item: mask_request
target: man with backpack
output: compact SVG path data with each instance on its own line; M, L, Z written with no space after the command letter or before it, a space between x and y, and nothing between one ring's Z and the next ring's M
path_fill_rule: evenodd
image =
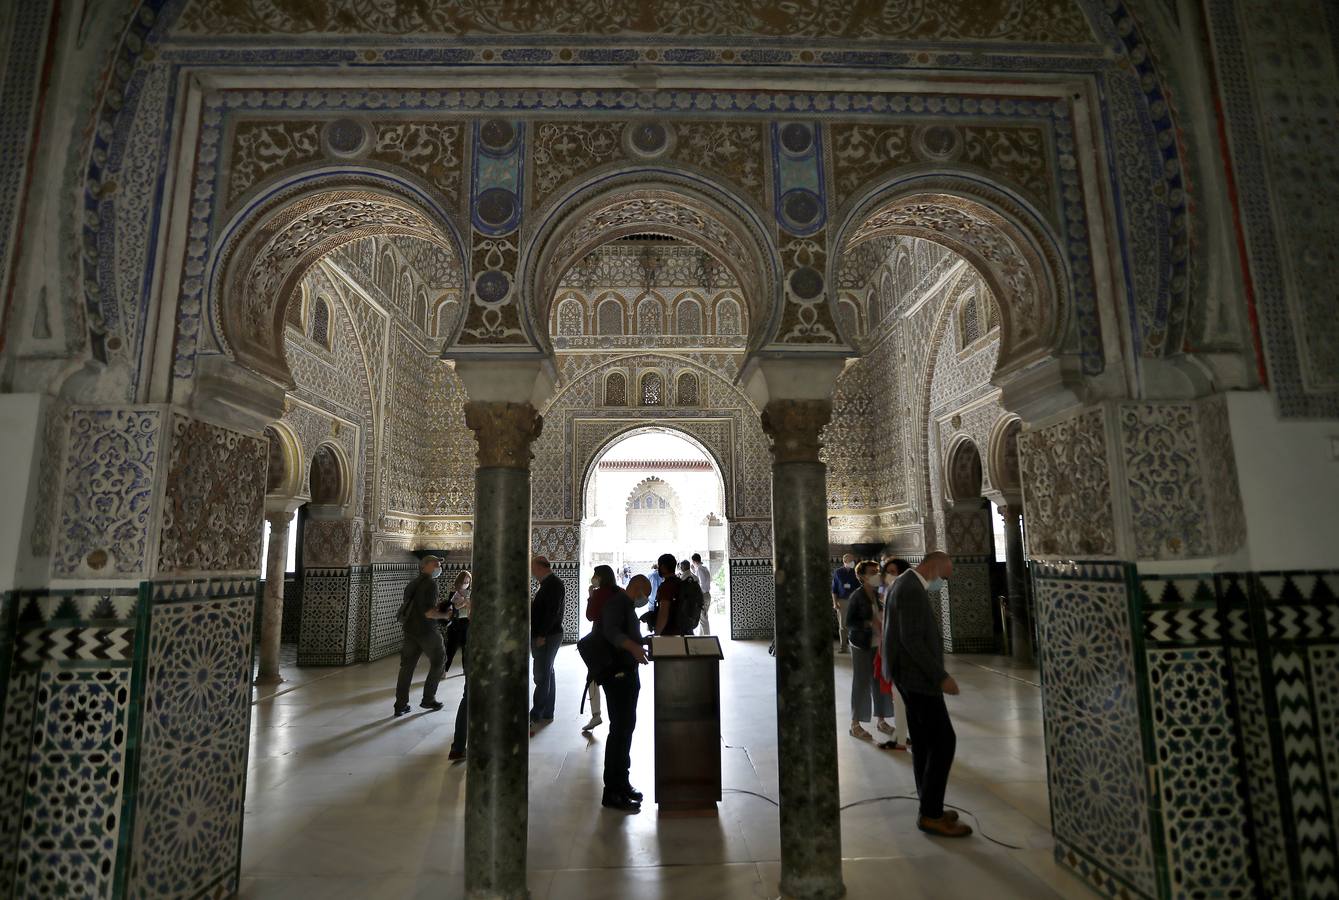
M590 678L603 688L609 719L609 733L606 745L602 806L627 812L639 812L643 795L632 786L629 779L631 742L636 723L636 714L640 688L638 666L647 663L637 612L638 602L650 595L650 582L644 575L636 575L629 582L626 591L616 588L612 568L602 565L596 567L594 574L598 590L611 589L602 604L595 629L578 643L578 650L588 667Z
M666 553L657 559L657 569L662 579L656 598L655 634L659 636L684 635L691 634L700 619L703 601L701 590L695 579L681 579L676 575L677 561L674 555Z
M438 685L444 673L445 659L445 647L441 631L432 620L445 619L450 614L437 610L438 594L436 580L440 575L443 561L441 557L430 555L422 558L419 575L406 586L396 619L401 623L404 635L394 704L394 715L398 717L410 712L409 691L414 671L421 655L426 653L429 660L429 671L425 681L421 708L436 711L444 706L435 696Z

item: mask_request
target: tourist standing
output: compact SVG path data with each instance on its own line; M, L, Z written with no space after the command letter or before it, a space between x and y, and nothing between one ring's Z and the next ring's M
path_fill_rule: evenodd
M606 602L618 590L614 583L613 574L611 567L602 565L596 567L590 584L585 614L586 619L592 623L592 633L601 631L601 623L600 614ZM589 732L603 723L601 712L600 687L592 678L587 684L592 717L581 729L583 733ZM604 571L608 572L607 578Z
M441 631L433 620L445 619L447 614L437 610L438 594L436 579L440 576L443 559L432 555L422 558L419 575L406 586L397 616L402 626L404 639L402 646L393 712L396 718L410 712L409 692L414 671L421 655L426 653L429 661L429 670L424 686L421 708L439 711L444 705L436 699L436 690L444 672L445 650Z
M551 563L544 556L536 556L532 561L531 574L540 583L531 605L531 638L534 663L534 679L535 687L530 717L532 723L553 721L556 701L555 666L557 653L562 643L563 633L562 624L565 590L563 583L552 571Z
M867 560L854 567L861 586L847 597L846 625L852 665L851 716L850 735L865 740L870 740L872 736L861 724L877 716L879 732L892 733L893 729L885 719L894 712L891 697L881 691L874 670L874 660L881 640L883 620L879 610L878 589L882 580L877 563Z
M859 581L854 569L855 557L850 552L843 554L841 566L834 571L831 586L831 591L834 613L837 620L840 644L838 653L847 653L849 640L845 623L846 619L846 600L859 586Z
M906 705L901 694L894 685L885 678L880 686L881 691L886 685L891 688L887 695L891 698L894 709L894 727L892 739L881 744L881 748L891 750L903 750L909 747ZM912 567L907 560L900 558L888 558L882 567L883 575L884 594L880 599L880 608L886 622L887 614L887 593L898 576ZM879 662L881 668L885 668L881 656ZM887 652L881 648L881 653Z
M673 554L661 554L657 561L657 573L660 577L660 583L655 595L655 632L657 636L663 636L683 634L682 625L678 620L676 605L678 600L681 582L676 575L677 560Z
M455 579L452 591L447 600L447 611L450 618L447 624L445 672L449 672L457 651L461 652L463 669L467 663L467 643L471 609L471 598L472 576L468 570L462 570Z
M639 811L643 795L631 785L629 776L631 743L635 727L640 684L638 666L647 664L637 612L638 602L650 594L650 582L645 576L637 575L630 580L626 591L613 591L601 608L599 622L601 632L614 650L614 662L601 678L610 718L608 740L606 746L602 803L604 807L633 812Z
M957 695L960 687L944 668L942 634L931 613L928 592L939 590L952 571L952 559L943 551L933 551L917 566L899 576L889 588L884 641L885 677L894 683L905 701L912 747L913 768L920 801L917 828L929 834L948 837L966 837L973 831L959 820L956 813L942 806L956 747L956 736L945 705L944 694Z
M692 573L696 578L703 594L703 603L700 621L703 635L710 635L709 613L711 606L711 591L712 583L710 570L705 566L699 553L694 553L691 558L692 562Z

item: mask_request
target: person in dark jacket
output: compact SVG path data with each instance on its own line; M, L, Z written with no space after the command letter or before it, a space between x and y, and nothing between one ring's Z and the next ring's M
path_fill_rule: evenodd
M436 699L436 689L444 673L445 648L441 631L434 620L446 618L448 614L437 609L438 599L437 579L441 572L442 558L435 556L425 556L421 562L420 573L405 589L402 603L397 616L402 625L404 635L395 698L394 715L398 717L410 712L409 692L413 674L420 656L426 653L429 660L429 671L425 681L421 708L439 711L444 705Z
M564 606L565 588L562 581L554 574L547 558L537 555L532 561L531 574L540 583L531 605L531 637L535 687L530 715L531 723L548 722L554 719L556 690L554 669L557 653L562 644L563 632L562 621Z
M847 552L842 556L842 565L833 572L831 583L831 593L834 611L837 619L839 635L839 646L838 653L847 653L849 645L848 633L845 624L847 598L860 587L860 583L854 567L856 562L854 554Z
M601 677L609 718L609 734L605 753L603 806L630 812L639 811L643 795L632 786L629 779L631 741L635 727L640 684L638 666L647 664L637 612L638 602L650 595L650 583L646 576L636 575L629 582L626 592L615 590L601 607L598 628L614 649L614 664ZM607 570L610 583L613 573L605 565L595 569L598 578L602 570Z
M944 669L942 634L930 610L929 592L938 592L952 572L952 559L943 551L933 551L917 566L899 576L885 592L884 676L903 694L912 744L913 768L920 801L917 825L921 831L937 836L964 837L973 833L970 827L958 821L957 813L942 806L957 741L943 697L960 693L955 679Z
M677 575L678 561L673 554L666 553L657 558L657 572L661 579L655 595L655 631L658 636L678 635L686 633L679 621L678 603L681 583Z

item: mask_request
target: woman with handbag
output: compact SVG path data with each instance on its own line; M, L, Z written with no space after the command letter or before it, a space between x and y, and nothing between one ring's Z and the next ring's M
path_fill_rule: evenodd
M877 729L884 733L892 733L893 729L885 719L893 714L892 698L881 691L874 674L874 660L881 641L883 621L880 610L878 590L882 584L882 577L877 562L866 560L856 565L856 574L861 586L847 598L846 625L852 661L851 716L850 735L863 740L871 740L872 736L861 724L870 720L872 713L877 719Z

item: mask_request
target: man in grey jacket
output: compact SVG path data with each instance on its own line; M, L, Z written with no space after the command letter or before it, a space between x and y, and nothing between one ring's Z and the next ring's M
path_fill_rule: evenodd
M960 693L955 679L944 670L942 636L931 612L928 592L940 590L952 571L952 559L943 551L933 551L917 566L901 574L886 591L883 651L884 674L904 697L912 746L913 766L919 798L918 829L932 835L961 838L972 834L971 828L958 821L957 813L942 806L957 740L943 697Z

